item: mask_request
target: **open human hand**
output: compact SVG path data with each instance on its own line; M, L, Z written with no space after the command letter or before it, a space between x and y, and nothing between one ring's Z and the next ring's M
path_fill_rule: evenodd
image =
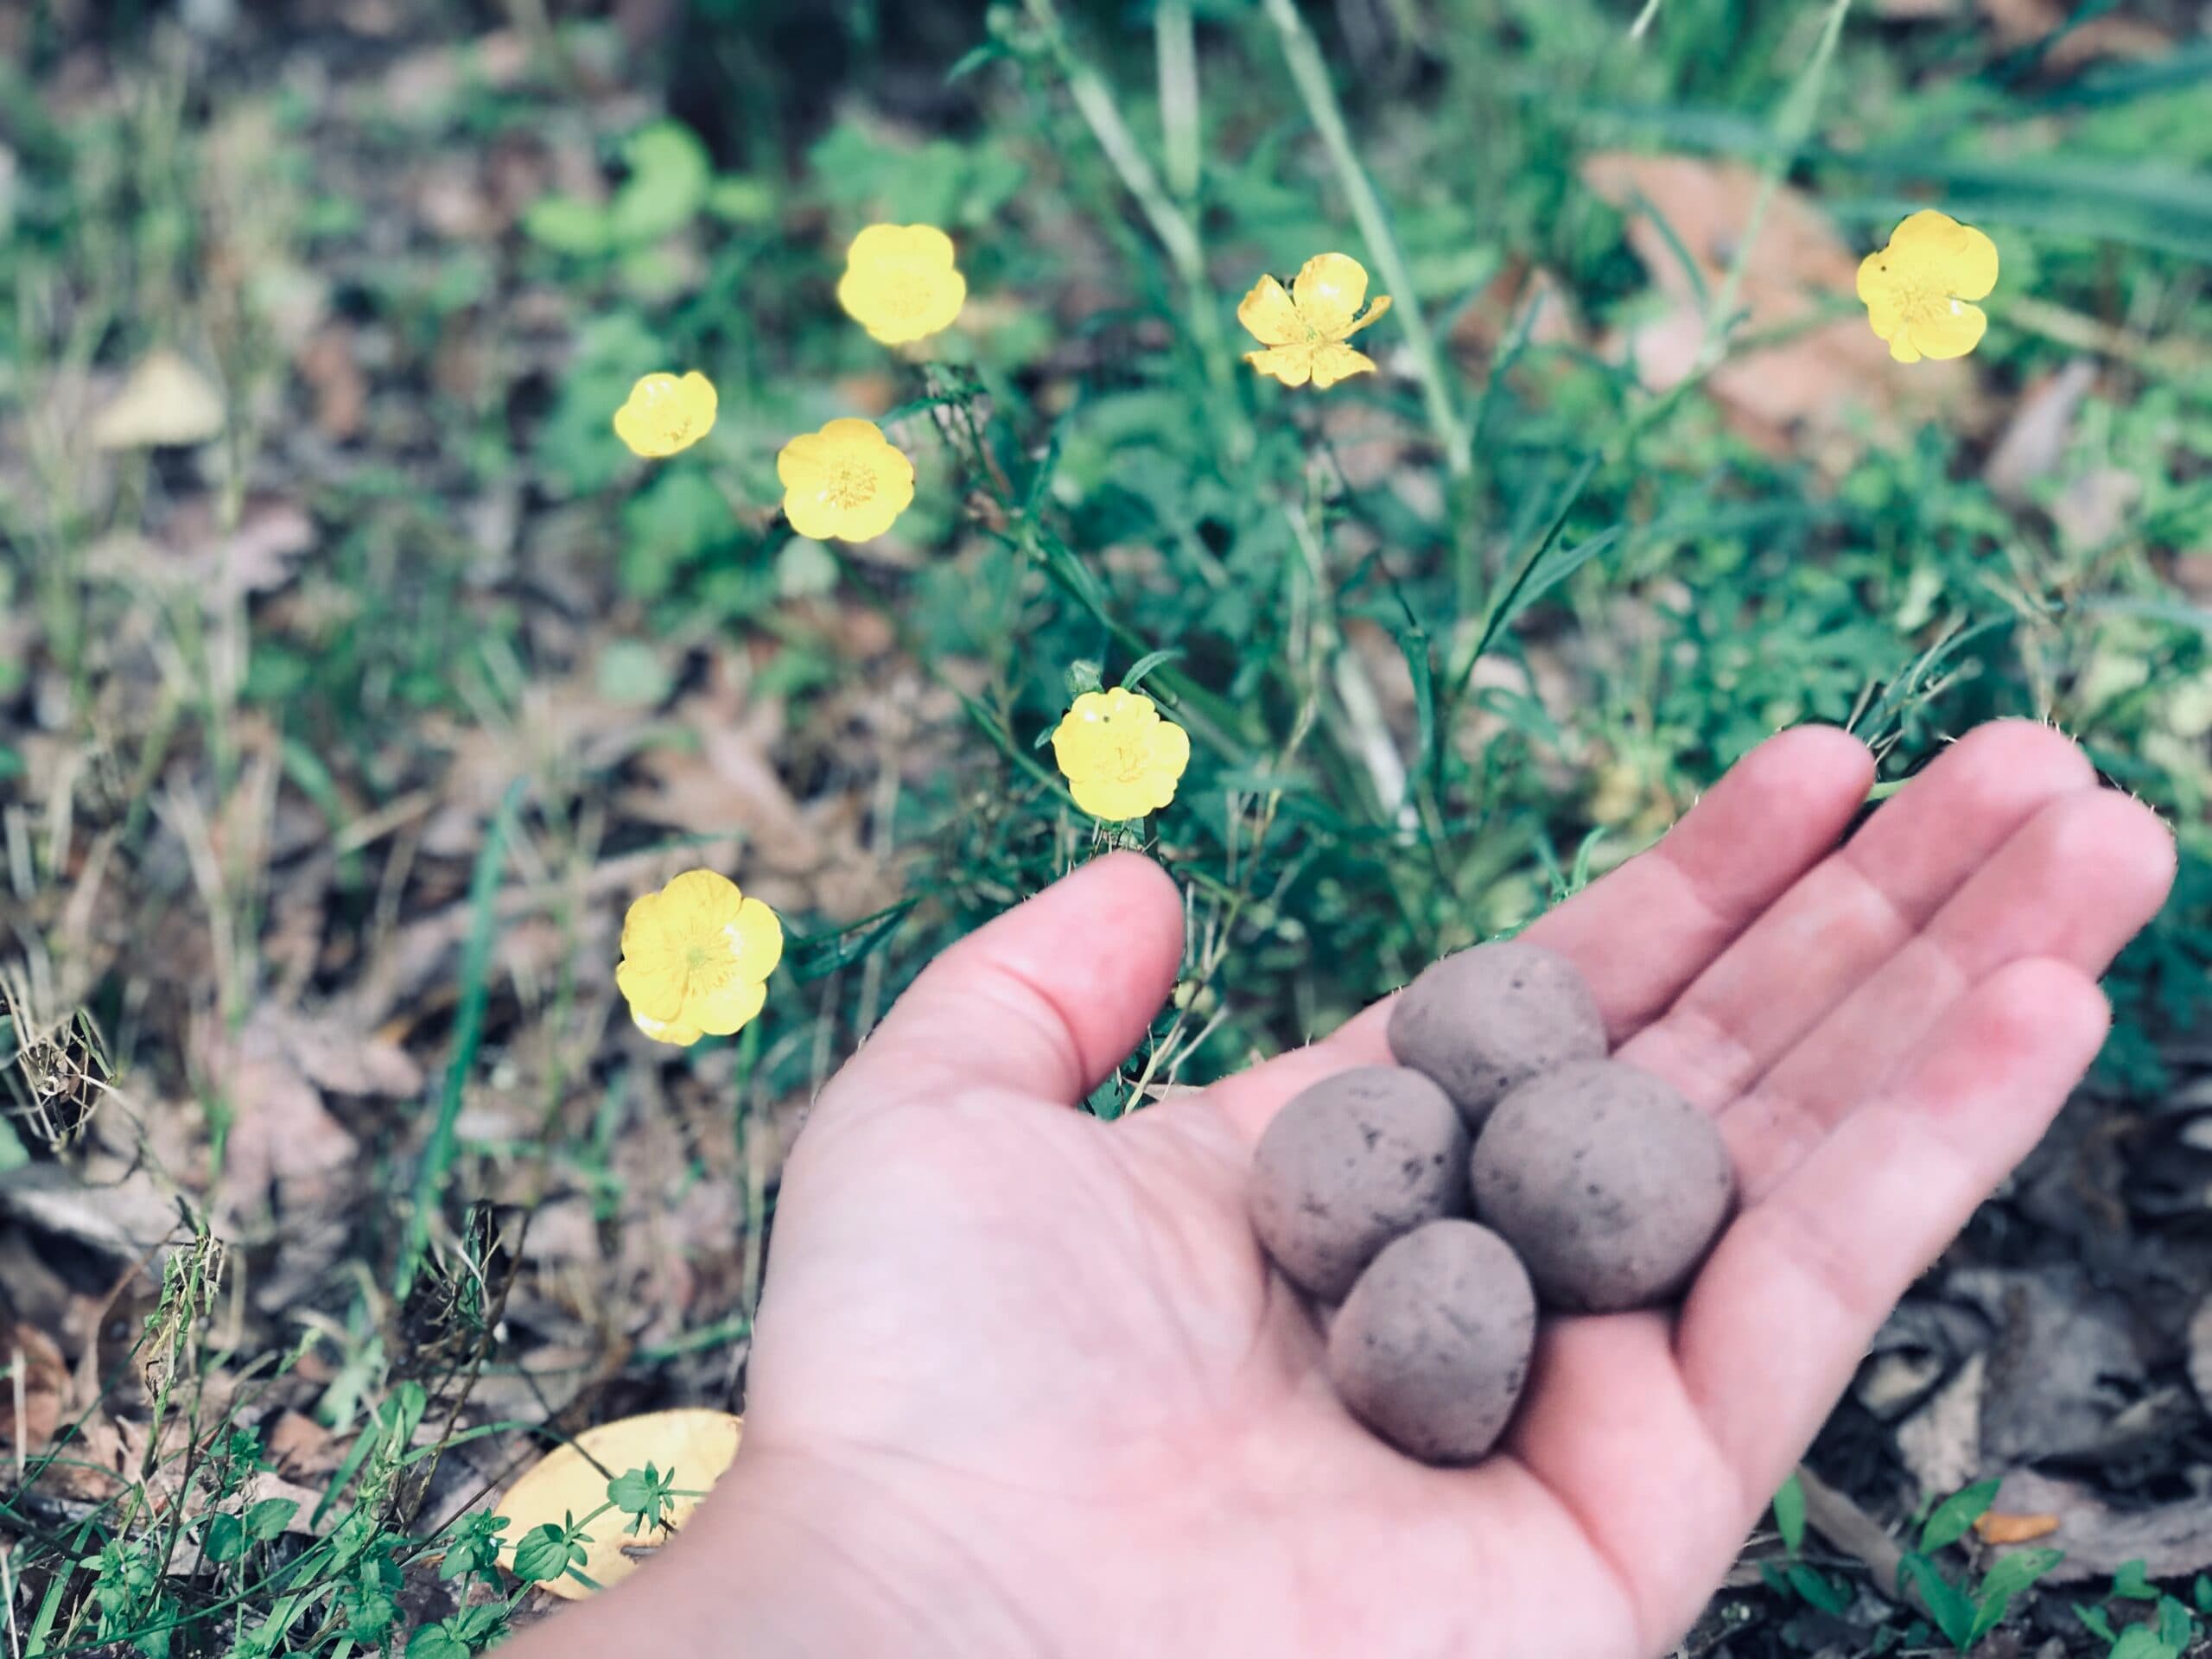
M652 1633L656 1651L906 1656L1498 1656L1502 1659L1644 1659L1686 1630L1834 1401L1885 1313L2037 1139L2097 1052L2108 1017L2094 978L2162 901L2174 868L2171 837L2140 804L2101 787L2080 751L2046 727L2002 721L1971 732L1837 846L1872 781L1868 752L1833 728L1785 733L1739 763L1662 842L1543 918L1524 936L1572 957L1597 994L1618 1057L1663 1077L1715 1117L1736 1162L1742 1206L1677 1310L1548 1320L1523 1403L1497 1454L1471 1469L1424 1467L1371 1437L1332 1395L1313 1318L1255 1244L1243 1199L1250 1149L1276 1109L1329 1071L1389 1059L1379 1008L1307 1048L1109 1125L1074 1107L1139 1039L1176 976L1184 928L1173 884L1134 855L1103 858L957 945L924 974L825 1092L789 1161L778 1210L739 1462L664 1560L510 1649L542 1659Z

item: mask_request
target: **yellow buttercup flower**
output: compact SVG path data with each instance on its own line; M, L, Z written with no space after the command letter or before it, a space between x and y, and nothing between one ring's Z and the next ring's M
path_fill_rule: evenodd
M704 375L695 371L679 377L671 372L653 372L637 380L626 401L613 416L613 429L626 446L641 457L661 458L677 454L706 436L715 424L718 405L716 390Z
M964 277L956 266L954 245L944 232L929 225L898 226L879 223L861 230L849 248L847 269L836 289L839 302L877 341L895 345L920 340L948 327L960 314L968 290Z
M1999 253L1988 236L1936 210L1913 213L1896 227L1886 246L1865 258L1857 273L1857 296L1867 305L1872 330L1888 343L1892 358L1899 362L1959 358L1971 352L1984 335L1987 317L1974 302L1992 292L1999 275Z
M687 1047L706 1033L726 1035L735 1032L759 1014L765 1002L765 982L782 957L783 928L774 912L760 899L745 897L736 884L715 872L701 869L677 875L662 889L638 899L626 914L616 982L639 1029L654 1039Z
M1190 757L1189 736L1181 728L1160 717L1151 698L1120 688L1079 695L1052 734L1053 753L1079 808L1108 822L1135 819L1171 803Z
M914 471L906 457L887 442L876 426L865 420L845 418L830 421L817 433L801 435L786 444L778 456L778 474L785 487L785 511L795 531L809 538L865 542L885 532L914 498Z
M1353 375L1375 371L1373 359L1342 343L1385 314L1392 303L1389 296L1381 296L1361 315L1369 281L1367 270L1351 257L1332 251L1307 259L1288 291L1271 275L1263 276L1239 305L1237 320L1268 348L1245 356L1257 371L1294 387L1310 383L1324 389Z

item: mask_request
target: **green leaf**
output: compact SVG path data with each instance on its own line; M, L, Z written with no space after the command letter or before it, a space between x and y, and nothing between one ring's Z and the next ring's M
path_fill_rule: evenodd
M686 225L702 209L713 181L712 164L705 146L689 125L666 119L643 129L628 138L622 148L632 175L616 194L607 213L607 226L613 239L622 244L657 240Z
M471 1659L471 1649L450 1627L449 1622L441 1622L419 1627L410 1637L405 1650L407 1659Z
M207 1560L219 1565L236 1560L244 1554L248 1543L245 1529L237 1515L219 1513L207 1519L202 1535L202 1549Z
M2145 1562L2141 1558L2124 1562L2113 1575L2111 1594L2132 1599L2155 1600L2163 1593L2147 1580Z
M300 1505L295 1499L271 1498L254 1503L246 1510L243 1518L245 1531L255 1541L271 1541L283 1534L298 1511Z
M559 1525L549 1522L530 1531L516 1546L513 1567L518 1577L541 1582L560 1579L572 1565L582 1561L585 1553L572 1541L569 1533Z
M945 79L948 85L957 82L994 61L1012 57L1012 54L1008 47L995 38L976 47L964 54L948 70Z
M1132 691L1137 690L1145 677L1162 664L1180 658L1184 653L1180 649L1173 647L1156 650L1141 658L1123 676L1121 682L1122 688Z
M1794 1471L1783 1483L1774 1497L1772 1506L1777 1530L1789 1554L1794 1558L1801 1553L1806 1522L1805 1501L1802 1484Z
M1840 1617L1847 1612L1855 1599L1848 1585L1818 1571L1803 1561L1791 1561L1786 1572L1787 1581L1808 1605L1833 1616Z
M2212 1615L2212 1575L2199 1573L2195 1580L2192 1587L2192 1598L2198 1611Z
M2072 1609L2077 1618L2088 1630L2108 1644L2113 1643L2117 1638L2108 1619L2101 1609L2080 1604L2074 1604Z
M599 207L574 198L550 195L532 203L523 216L522 226L526 236L556 252L582 257L592 257L606 253L611 240L607 213Z
M1923 1529L1918 1548L1923 1553L1930 1553L1955 1542L1971 1528L1974 1521L1989 1510L2001 1482L1992 1478L1967 1487L1937 1505Z
M2139 1624L2128 1628L2111 1649L2107 1659L2179 1659L2180 1649L2170 1645L2148 1626Z
M609 1481L607 1489L608 1500L620 1511L632 1517L627 1530L634 1535L641 1529L665 1525L672 1504L673 1470L663 1475L652 1462L642 1470L630 1470Z
M1954 1649L1963 1649L1970 1639L1978 1616L1974 1603L1942 1574L1928 1557L1916 1553L1906 1555L1900 1564L1899 1577L1917 1592L1923 1606Z
M1984 1637L2001 1621L2012 1600L2063 1560L2063 1552L2055 1548L2023 1550L2002 1558L1991 1568L1980 1587L1978 1605L1970 1642Z
M620 707L642 709L655 707L665 698L672 684L671 674L652 645L635 639L611 639L601 652L594 675L597 691L607 702Z
M2158 1605L2158 1630L2162 1639L2178 1650L2185 1650L2194 1639L2196 1633L2195 1621L2187 1607L2171 1596L2162 1596Z

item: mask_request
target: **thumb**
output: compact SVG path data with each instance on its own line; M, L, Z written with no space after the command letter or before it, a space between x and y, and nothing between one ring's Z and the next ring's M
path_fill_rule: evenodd
M864 1109L869 1102L906 1098L955 1074L963 1086L997 1087L1073 1106L1134 1049L1173 985L1182 958L1184 934L1180 893L1161 867L1135 853L1117 852L1088 864L955 944L925 969L830 1086L842 1109Z

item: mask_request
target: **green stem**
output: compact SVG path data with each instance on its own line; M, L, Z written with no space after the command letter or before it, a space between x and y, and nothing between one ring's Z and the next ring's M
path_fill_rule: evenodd
M1154 18L1161 125L1168 188L1181 200L1189 200L1198 192L1201 164L1199 99L1193 22L1190 0L1155 0Z
M1726 353L1733 328L1735 307L1770 202L1808 137L1817 113L1820 97L1852 0L1833 0L1820 38L1806 67L1791 89L1775 122L1778 142L1755 198L1734 257L1707 310L1696 370L1710 370Z
M1228 420L1233 453L1248 448L1249 434L1235 406L1233 375L1199 237L1192 220L1174 203L1124 120L1105 81L1074 51L1054 0L1026 0L1029 14L1041 29L1077 108L1113 168L1139 207L1188 292L1190 327Z
M1465 477L1471 469L1471 448L1451 395L1443 365L1416 296L1409 270L1382 203L1354 149L1317 41L1292 0L1266 0L1266 10L1279 29L1285 61L1330 155L1364 239L1390 293L1421 383L1430 423L1452 477Z

